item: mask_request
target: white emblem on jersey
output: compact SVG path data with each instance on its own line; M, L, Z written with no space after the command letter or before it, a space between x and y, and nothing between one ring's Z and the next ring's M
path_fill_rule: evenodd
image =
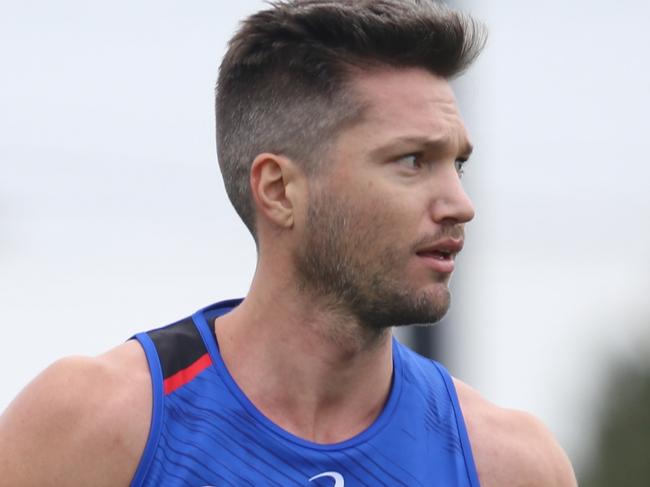
M320 478L329 477L335 480L335 484L331 487L344 487L344 479L342 475L340 473L336 472L324 472L309 479L310 482Z

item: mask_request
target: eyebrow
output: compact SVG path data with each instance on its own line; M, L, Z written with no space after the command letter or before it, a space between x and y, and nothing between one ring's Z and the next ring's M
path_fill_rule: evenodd
M393 139L389 142L371 151L371 156L381 156L397 150L403 146L417 146L418 150L422 150L434 152L440 152L449 148L449 139L445 138L434 138L414 136L404 136ZM457 158L459 160L466 161L471 155L474 149L473 145L469 141L464 140Z

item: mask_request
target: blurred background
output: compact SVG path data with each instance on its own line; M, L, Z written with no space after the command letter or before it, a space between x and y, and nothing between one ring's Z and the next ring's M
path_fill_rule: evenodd
M476 149L464 180L477 209L454 282L454 308L442 324L431 331L399 332L402 339L442 361L459 377L500 405L532 411L551 428L570 455L583 486L643 486L650 477L650 215L650 166L646 152L650 91L650 64L648 60L650 3L638 1L564 0L537 2L458 0L454 5L481 18L491 30L487 49L474 67L454 85ZM166 324L216 300L245 295L254 267L254 244L227 201L216 162L212 102L217 65L240 18L265 6L262 1L214 2L128 1L99 2L26 0L0 3L0 306L0 411L32 377L57 358L70 354L97 355L139 331Z

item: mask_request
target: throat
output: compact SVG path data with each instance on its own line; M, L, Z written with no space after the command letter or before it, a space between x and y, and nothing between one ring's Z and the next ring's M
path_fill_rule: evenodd
M263 311L242 304L239 308L216 320L215 329L222 358L228 372L243 394L261 414L289 433L316 443L336 443L350 438L368 428L378 417L390 393L393 372L392 337L389 328L378 334L376 330L366 330L358 324L338 319L330 313L316 313L312 310L297 309L285 310L266 306Z

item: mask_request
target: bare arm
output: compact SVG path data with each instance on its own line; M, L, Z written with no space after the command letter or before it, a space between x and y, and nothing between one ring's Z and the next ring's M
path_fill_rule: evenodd
M474 390L462 382L455 380L456 387L468 430L480 481L482 487L578 487L573 469L567 455L551 433L542 422L528 413L500 408L488 402Z
M0 486L34 485L45 486L128 486L135 471L148 434L151 398L150 384L148 378L143 354L136 343L127 343L101 357L95 358L72 357L58 361L43 372L11 403L0 419Z

